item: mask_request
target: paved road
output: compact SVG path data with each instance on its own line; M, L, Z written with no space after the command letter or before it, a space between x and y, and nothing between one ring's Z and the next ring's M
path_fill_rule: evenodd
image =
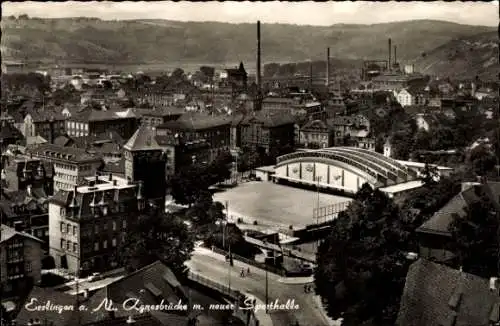
M226 262L224 256L217 254L206 248L197 247L195 250L191 259L187 264L192 270L192 271L219 283L226 285L231 284L231 287L240 291L250 293L265 303L265 271L248 265L235 260L233 268ZM324 326L329 324L318 307L313 295L304 293L304 284L287 284L280 282L281 276L272 273L268 273L268 283L269 303L273 302L277 299L280 303L284 304L289 300L295 300L295 304L299 305L299 309L295 310L280 310L270 311L270 316L274 326L287 326L294 325L298 321L299 325L318 326ZM249 266L251 273L245 277L240 277L240 272L242 268L247 269Z

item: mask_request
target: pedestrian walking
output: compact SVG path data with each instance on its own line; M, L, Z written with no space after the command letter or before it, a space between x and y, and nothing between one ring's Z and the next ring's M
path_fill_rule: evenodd
M304 286L304 292L307 293L308 289L308 287L306 283Z
M245 277L245 272L244 268L242 268L240 274L241 277Z
M250 273L250 269L248 266L247 271L247 275L251 274Z

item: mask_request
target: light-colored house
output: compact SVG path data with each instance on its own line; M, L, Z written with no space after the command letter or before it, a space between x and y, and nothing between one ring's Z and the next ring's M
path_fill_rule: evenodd
M415 90L410 88L405 88L395 93L396 100L404 107L408 106L421 105L425 105L426 101L425 96L422 94L418 94L420 93Z

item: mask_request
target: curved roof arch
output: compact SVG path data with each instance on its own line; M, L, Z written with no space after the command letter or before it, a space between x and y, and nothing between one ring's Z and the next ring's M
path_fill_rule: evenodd
M310 158L313 160L320 158L326 159L344 164L347 164L360 171L369 175L375 180L380 181L386 185L395 184L413 180L417 177L415 172L393 159L376 152L354 147L332 147L315 150L301 151L288 154L278 157L277 162L277 167L299 159Z

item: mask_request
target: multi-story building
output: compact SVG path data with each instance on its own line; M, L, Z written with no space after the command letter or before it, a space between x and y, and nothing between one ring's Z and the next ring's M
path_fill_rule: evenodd
M317 149L330 147L334 145L334 130L333 125L327 123L332 121L330 120L327 122L320 120L312 120L303 125L300 129L300 135L299 139L300 145L306 148Z
M409 87L416 86L424 86L428 83L429 79L428 77L418 74L407 75L399 74L383 74L372 79L372 84L374 89L381 90L387 90L392 91Z
M3 153L8 146L12 144L18 144L22 142L23 136L13 125L6 120L2 120L1 122L0 133L0 149L2 153Z
M21 131L25 137L29 137L40 136L45 139L49 142L52 143L55 138L65 134L65 118L62 114L52 111L48 111L41 110L37 111L33 111L27 114L24 118L24 122Z
M41 280L41 258L43 254L41 247L41 240L26 233L16 231L15 229L2 224L0 231L0 279L2 298L8 298L11 296L21 296L29 291L34 284L38 284Z
M93 176L85 179L85 185L75 186L72 191L60 191L50 200L49 207L49 244L51 256L55 258L56 267L69 269L73 273L80 273L87 274L93 271L102 271L118 267L118 263L116 253L123 245L129 225L145 207L142 195L141 185L134 184L127 180L110 174L105 176Z
M2 191L5 192L26 191L28 187L40 189L49 195L53 194L52 187L52 173L50 164L44 163L41 159L18 153L5 153L2 157L2 168L1 173L2 187Z
M295 144L294 140L295 126L295 120L291 114L271 114L263 111L259 111L246 116L240 123L241 133L241 143L239 147L253 147L268 153L282 153L282 151L293 150Z
M181 117L184 112L184 110L180 108L172 107L164 107L166 108L150 109L134 109L135 114L140 117L140 125L157 126L170 121L176 120Z
M365 115L357 114L359 115L343 116L338 116L328 121L328 124L333 126L334 134L334 144L339 146L348 145L356 145L356 142L364 139L370 136L370 121Z
M48 240L48 198L52 193L52 174L51 167L47 164L44 165L39 159L35 159L22 155L3 155L2 160L1 182L2 192L0 198L0 215L2 223L35 236L44 241Z
M128 141L124 146L125 168L125 173L126 179L132 182L143 182L144 186L144 191L143 195L149 200L162 207L165 203L166 185L166 150L156 141L153 127L145 126L141 126Z
M241 61L239 67L237 68L226 69L226 76L227 76L224 80L222 84L225 86L230 86L234 92L245 91L247 88L248 75L246 71L242 62Z
M186 167L194 163L208 163L210 160L210 145L205 140L187 141L179 134L175 135L168 134L166 130L159 130L153 127L147 126L141 126L131 138L125 146L125 150L130 153L126 155L125 174L133 180L140 178L145 181L145 176L138 175L140 173L149 172L155 183L161 182L163 176L167 180L181 168ZM137 164L137 157L140 152L143 156L152 155L158 152L158 157L161 158L159 152L163 152L163 158L155 168L154 162L150 157L150 161L144 160L147 167L142 167ZM155 184L151 187L164 191L165 185L163 184ZM158 196L163 196L163 192L158 194L153 194L151 198ZM134 165L137 170L143 170L134 172ZM136 162L133 161L133 157L136 157Z
M219 153L230 149L230 130L232 121L230 117L221 115L215 116L198 113L188 113L174 121L169 121L161 125L156 127L156 135L170 137L181 139L183 144L196 143L201 143L205 142L209 144L210 150L209 161L215 159Z
M164 107L169 107L174 105L175 103L173 94L169 92L164 92L149 90L138 94L137 93L137 98L140 103L146 103L153 107L159 108Z
M112 130L116 131L123 139L129 139L137 129L139 122L138 118L132 109L122 110L123 111L113 110L100 111L96 110L87 110L71 116L66 121L66 130L69 136L78 137L93 135L93 136L106 135Z
M29 154L36 158L52 163L53 167L53 185L54 193L62 189L65 190L71 190L76 186L86 177L94 175L103 164L102 158L89 154L86 150L82 149L67 147L63 147L51 144L43 144L36 147L29 149Z

